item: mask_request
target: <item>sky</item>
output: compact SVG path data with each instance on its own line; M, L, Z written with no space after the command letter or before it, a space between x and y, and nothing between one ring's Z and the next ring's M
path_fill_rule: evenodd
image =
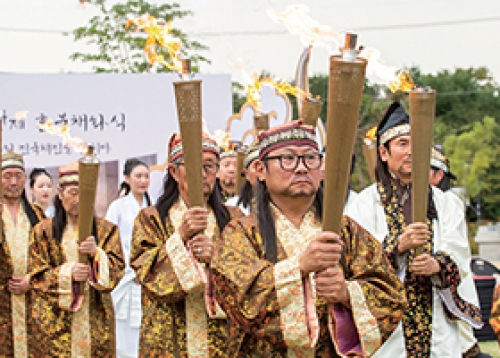
M500 45L496 39L500 30L500 3L495 0L305 0L301 4L307 5L312 18L338 32L353 31L358 34L359 44L378 49L385 63L399 68L416 65L425 73L434 73L444 70L484 66L490 70L497 83L500 82ZM204 54L212 63L200 66L203 73L231 73L234 80L241 81L242 75L240 70L232 66L231 62L245 63L247 72L266 70L278 78L288 80L293 79L300 54L305 47L297 35L289 34L283 25L273 22L265 11L271 6L278 12L282 12L289 6L301 2L284 0L179 0L180 8L192 10L194 15L173 23L194 39L210 47ZM91 65L70 61L69 56L75 51L88 52L92 50L83 42L74 42L72 35L63 35L78 27L86 25L91 17L97 14L96 9L88 4L82 8L78 0L0 0L0 73L47 73L92 72ZM319 47L313 49L309 74L328 74L328 51Z

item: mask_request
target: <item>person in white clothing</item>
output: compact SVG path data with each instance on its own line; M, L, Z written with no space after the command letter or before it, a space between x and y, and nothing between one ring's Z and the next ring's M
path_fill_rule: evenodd
M433 146L431 153L431 167L429 175L429 183L434 186L442 190L447 201L449 201L450 209L458 217L462 219L460 227L462 236L462 243L468 239L465 217L465 211L464 202L451 190L451 181L458 179L450 170L450 165L449 161L442 152L442 149L437 146ZM464 358L491 358L491 356L481 351L473 332L473 328L462 320L458 322L459 328L462 356ZM467 275L462 281L458 288L459 294L477 306L479 306L479 302L475 286L472 275ZM467 260L469 266L470 264L470 248Z
M447 199L441 190L430 186L426 222L412 222L411 169L411 130L409 117L400 103L396 102L390 106L377 128L377 142L378 150L376 172L377 182L363 190L349 207L347 214L383 243L385 252L404 284L409 305L398 327L387 341L373 356L377 357L444 358L461 358L458 320L461 319L476 327L481 327L482 323L479 307L460 295L458 287L461 282L472 275L469 265L470 250L468 242L461 232L462 218L456 215L451 201ZM417 247L423 247L423 253L418 255L414 252Z
M112 292L113 303L115 311L116 333L116 353L118 358L124 358L137 357L141 322L141 286L136 281L135 271L129 266L129 261L134 220L141 209L151 205L150 199L147 193L150 180L149 175L149 170L146 164L136 159L130 159L125 163L124 172L125 182L124 180L125 195L112 202L109 207L105 218L118 226L126 264L125 275Z

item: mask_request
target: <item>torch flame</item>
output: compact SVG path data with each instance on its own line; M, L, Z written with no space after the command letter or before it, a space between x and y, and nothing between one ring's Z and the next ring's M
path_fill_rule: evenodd
M37 125L38 128L49 134L58 136L62 138L63 144L67 147L72 149L84 155L87 151L88 146L82 139L75 137L71 137L70 130L67 125L55 126L51 118L47 118L43 123Z
M291 34L298 34L302 43L306 46L313 44L315 45L324 47L331 52L337 52L342 41L341 35L328 26L321 25L315 20L308 15L309 9L306 5L299 4L288 6L283 13L277 13L274 9L270 8L267 11L270 18L276 22L285 25L285 26Z
M386 85L392 92L400 91L408 92L417 87L408 71L400 71L395 67L386 65L382 59L381 61L380 51L372 48L365 48L358 56L365 59L368 61L366 73L367 77L375 83Z
M181 40L172 34L172 20L164 24L162 20L158 20L153 17L154 16L144 15L134 19L129 19L125 25L126 29L135 24L136 29L145 31L148 35L146 41L144 50L147 56L148 62L153 65L160 64L173 71L180 73L183 71L179 57L181 45ZM170 58L170 62L165 59L165 56L157 53L158 47L166 49Z
M364 143L369 146L376 141L376 138L377 126L374 126L367 132L364 139Z
M19 111L15 112L14 116L17 121L22 120L26 120L29 112L25 110L21 111Z

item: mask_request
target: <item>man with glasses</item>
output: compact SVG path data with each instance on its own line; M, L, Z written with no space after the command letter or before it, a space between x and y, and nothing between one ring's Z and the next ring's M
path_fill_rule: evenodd
M28 337L31 333L30 307L31 301L29 292L31 287L27 264L30 235L31 230L44 216L43 212L36 206L30 204L26 196L25 189L26 178L24 161L22 155L10 151L2 155L2 200L0 204L4 232L0 232L0 327L4 328L0 344L0 357L28 356L30 352L28 345Z
M230 320L228 356L234 357L257 356L280 357L336 357L348 355L369 356L390 334L402 316L405 302L402 286L385 256L381 245L362 228L345 216L341 233L323 232L321 227L322 207L322 191L320 187L322 157L318 150L313 128L296 121L259 134L260 154L256 164L259 181L256 196L256 211L245 217L230 221L222 237L217 243L212 267L216 285L216 297Z
M219 161L219 149L215 141L207 136L202 137L203 165L199 172L203 179L203 191L206 207L190 207L184 157L183 142L178 134L174 134L169 141L169 152L168 177L165 183L163 193L155 205L142 210L136 219L132 238L131 267L136 271L137 277L142 286L142 317L139 355L151 357L204 357L225 356L227 340L227 322L224 314L209 295L213 286L208 266L213 254L213 239L218 237L231 218L242 214L238 209L229 209L224 206L220 192L215 184Z

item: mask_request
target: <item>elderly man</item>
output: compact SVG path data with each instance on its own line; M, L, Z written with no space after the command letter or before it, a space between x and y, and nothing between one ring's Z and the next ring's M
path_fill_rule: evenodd
M409 307L406 311L401 324L388 341L376 354L380 357L461 357L460 340L457 320L462 319L472 325L480 324L481 320L479 308L462 298L458 293L458 286L464 278L471 275L469 264L470 252L468 242L460 230L460 224L463 218L454 211L449 209L449 203L439 189L429 188L429 197L426 222L412 222L411 174L412 170L411 153L411 138L409 117L400 103L394 102L388 109L377 129L378 158L376 168L377 183L363 190L349 208L347 214L355 220L383 243L385 252L404 283ZM416 247L423 247L424 253L419 255L414 252Z
M0 248L0 325L3 329L3 333L0 339L0 356L11 357L24 357L29 355L31 351L28 347L28 337L31 333L30 306L31 301L28 292L30 288L30 276L28 272L28 253L30 233L32 229L44 216L43 212L37 207L30 204L26 198L25 189L26 177L23 156L10 151L2 156L2 202L1 209L2 213L3 229Z
M35 356L46 357L115 357L115 326L111 292L123 275L124 269L123 255L117 226L103 219L94 218L91 236L87 237L82 243L78 244L79 187L78 162L59 168L59 182L58 193L55 199L55 216L39 223L33 230L30 251L30 268L32 272L32 283L35 291L32 313L34 328L31 338L32 345L36 350ZM79 254L88 254L89 264L84 264L79 262ZM84 290L78 291L79 283Z
M143 310L139 351L140 357L226 357L227 333L227 322L225 316L213 299L211 273L206 265L210 263L213 253L213 239L219 235L232 217L241 213L238 209L230 210L223 205L220 192L215 184L217 171L219 164L219 148L211 138L205 136L202 142L203 154L203 165L199 169L203 179L203 191L206 207L190 207L188 193L189 189L186 177L183 143L179 135L174 134L169 141L169 174L164 186L164 192L155 205L142 210L136 219L133 232L131 256L131 266L136 272L138 281L142 284L142 304Z
M313 357L368 356L389 336L403 315L405 300L402 286L384 254L381 244L350 218L344 217L341 233L321 232L322 194L320 188L320 167L322 162L313 128L295 121L259 134L260 152L257 171L259 179L256 200L257 209L248 216L229 223L221 240L217 241L212 265L219 302L230 319L230 337L227 355L231 357ZM345 198L337 198L343 204Z

